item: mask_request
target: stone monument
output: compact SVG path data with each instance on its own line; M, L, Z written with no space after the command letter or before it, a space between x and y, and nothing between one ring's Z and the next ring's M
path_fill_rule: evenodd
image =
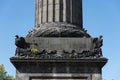
M82 15L82 0L36 0L36 10L35 23L35 27L32 31L28 33L26 37L20 37L16 34L15 45L17 46L15 54L15 56L10 58L10 60L15 67L16 69L16 80L102 80L102 68L107 62L107 58L103 57L101 48L103 44L103 41L102 36L93 38L93 37L86 32L88 31L83 28Z

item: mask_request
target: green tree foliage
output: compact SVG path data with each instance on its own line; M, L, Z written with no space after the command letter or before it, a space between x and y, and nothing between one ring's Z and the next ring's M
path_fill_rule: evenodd
M0 80L14 80L16 79L12 76L6 74L8 73L5 71L4 65L0 65Z

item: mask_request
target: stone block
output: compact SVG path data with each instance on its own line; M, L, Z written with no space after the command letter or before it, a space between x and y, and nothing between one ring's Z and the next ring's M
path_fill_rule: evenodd
M63 50L70 51L74 50L78 52L80 52L82 50L89 50L93 49L93 38L44 38L40 37L42 38L32 37L34 38L26 38L26 42L30 43L31 44L31 48L35 48L34 47L40 50L41 50L45 49L49 51L56 50L62 52ZM36 44L38 45L33 45Z
M102 68L105 64L106 64L107 60L106 58L94 59L52 59L54 60L48 59L38 59L32 58L34 59L26 58L19 58L13 57L10 59L13 64L15 67L17 71L16 78L16 80L94 80L99 79L101 80L102 78L101 74Z

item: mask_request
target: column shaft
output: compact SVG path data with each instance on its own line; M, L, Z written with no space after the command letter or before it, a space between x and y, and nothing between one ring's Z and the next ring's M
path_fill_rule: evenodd
M63 11L64 13L63 8L63 0L60 0L59 6L60 4L60 11L59 9L60 13L60 22L63 22Z
M67 4L66 6L67 0L63 0L63 22L67 22L67 17L66 19L67 15L67 10L66 12Z
M55 0L55 22L59 22L60 20L60 0Z
M47 0L43 0L43 23L46 23L47 21Z
M80 25L82 28L82 0L72 0L72 23L76 25Z
M39 22L39 0L36 0L36 8L35 21L35 26L38 26Z
M41 0L39 0L39 2L37 3L39 3L38 7L39 11L39 14L38 19L39 17L38 24L38 28L40 26L41 22L41 17L42 19L41 14Z
M70 1L72 0L66 0L66 22L69 23L71 22L71 10Z
M82 0L36 0L36 13L35 26L38 27L42 24L44 23L59 22L64 22L68 24L72 24L78 26L80 26L82 29Z
M54 16L53 14L54 12L53 8L54 9L53 7L54 3L53 1L55 0L48 0L48 22L53 22L53 18Z
M40 5L41 13L41 20L40 24L44 23L43 22L43 17L44 19L43 14L43 0L41 0L41 4L40 2L41 6Z

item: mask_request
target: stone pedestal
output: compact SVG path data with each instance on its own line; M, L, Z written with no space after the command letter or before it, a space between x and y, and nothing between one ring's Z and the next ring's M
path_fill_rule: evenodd
M32 59L26 58L16 58L14 57L10 59L13 64L16 68L17 72L16 80L102 80L102 74L101 76L102 68L105 64L106 64L107 60L106 58L92 59L52 59L54 60L50 59L37 59L33 58L35 59L30 58Z
M19 49L19 48L16 50L17 52L15 57L10 58L11 61L15 67L17 71L16 74L16 80L102 80L102 67L106 64L107 60L107 59L102 57L101 47L96 47L101 39L95 38L37 38L33 37L31 38L26 38L26 42L30 44L29 45L28 49ZM38 51L37 55L35 52L35 54L30 51L32 49L38 50Z
M92 38L83 27L82 16L82 0L36 0L36 9L35 28L31 31L30 31L26 38L20 37L17 34L15 41L16 47L17 45L15 57L10 58L10 60L15 67L16 69L16 80L102 80L102 67L106 64L107 60L107 59L103 57L101 48L103 44L102 45L103 40L101 35L99 38Z

